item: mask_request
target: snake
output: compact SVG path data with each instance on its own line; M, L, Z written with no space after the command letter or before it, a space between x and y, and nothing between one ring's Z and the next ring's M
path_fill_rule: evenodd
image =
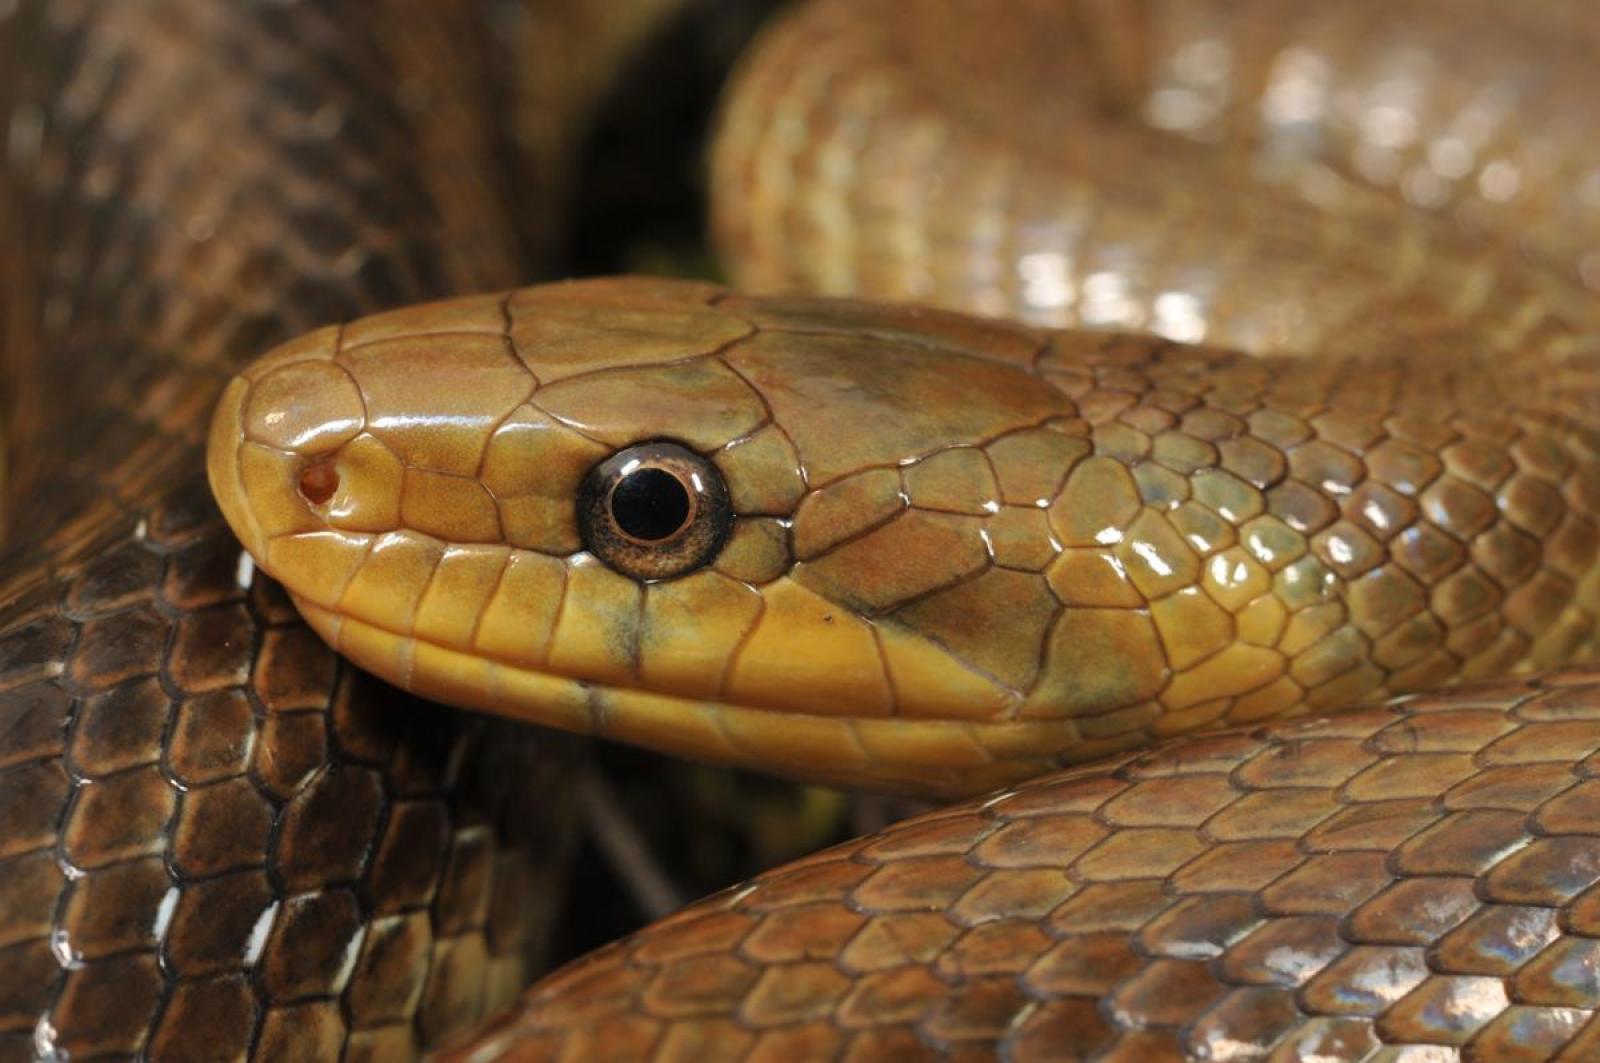
M3 5L7 133L5 330L14 457L0 627L0 1051L58 1057L406 1056L443 1043L452 1058L1585 1059L1600 1051L1594 761L1600 568L1600 365L1591 313L1588 12L1554 3L1512 13L1470 3L1430 22L1424 5L1029 4L987 20L962 3L817 3L787 13L741 67L713 158L716 228L738 284L614 277L519 289L500 189L460 161L495 144L471 20L393 37L334 5ZM518 992L538 960L538 869L560 863L571 740L496 715L821 782L970 799L732 886Z

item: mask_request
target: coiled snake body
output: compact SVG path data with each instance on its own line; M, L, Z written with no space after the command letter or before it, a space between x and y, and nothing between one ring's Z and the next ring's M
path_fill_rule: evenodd
M1600 359L1584 285L1592 210L1560 189L1600 171L1587 140L1554 158L1515 138L1512 114L1591 115L1579 54L1592 18L1551 4L1511 17L1472 6L1441 27L1388 4L1298 16L1275 5L1024 5L986 24L932 0L906 21L892 4L819 3L797 10L750 61L723 121L718 230L752 286L871 291L1021 315L1024 325L919 309L635 279L578 282L370 315L284 343L226 385L210 434L208 474L228 524L325 639L368 671L427 697L809 778L948 794L1006 789L777 870L690 908L544 981L463 1050L463 1058L859 1058L1002 1053L1012 1058L1583 1059L1600 1052L1600 843L1594 830L1600 677L1566 662L1595 655L1600 597ZM207 513L126 472L71 494L77 468L43 470L78 507L12 571L6 784L38 810L1 850L8 947L40 973L0 992L1 1018L43 1052L175 1052L202 1028L260 1053L412 1050L465 1026L518 981L517 844L515 781L455 754L422 768L383 687L333 668L266 585L235 577L231 544ZM281 48L334 39L342 24L301 7L260 13L262 76L284 78L285 112L245 113L251 141L220 152L212 128L171 134L187 155L139 155L111 85L125 65L80 56L165 27L125 10L84 32L28 10L80 57L47 123L21 108L22 203L97 205L187 284L188 300L135 302L109 318L90 296L167 278L120 272L102 234L27 247L33 305L16 334L33 345L155 344L94 388L148 459L191 471L212 362L299 314L352 318L364 291L388 300L493 275L506 262L411 256L408 230L447 189L381 181L385 139L275 64ZM281 148L282 185L239 187L291 212L323 209L301 172L348 182L338 240L321 223L258 235L259 258L202 248L240 204L199 202L178 234L160 210ZM323 91L354 93L366 67L341 59ZM175 99L184 67L132 66ZM481 215L446 211L440 226L492 234ZM1494 79L1521 47L1550 61ZM1378 695L1424 691L1388 705L1319 716ZM48 233L49 211L29 206L20 231ZM1166 134L1110 121L1132 107ZM240 824L225 845L196 816ZM1421 211L1400 211L1375 186L1393 185ZM77 150L74 122L104 134Z

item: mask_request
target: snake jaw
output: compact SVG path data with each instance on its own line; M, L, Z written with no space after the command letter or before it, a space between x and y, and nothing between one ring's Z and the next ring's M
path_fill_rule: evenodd
M334 650L362 668L424 697L465 708L518 717L569 731L626 742L704 762L760 768L808 782L947 798L984 792L1058 765L1059 759L1040 751L1060 745L1060 721L988 725L982 738L973 724L958 721L822 716L659 693L580 680L494 660L391 631L290 594L306 621ZM1127 747L1130 742L1096 744L1097 755ZM1009 758L993 751L1011 749Z

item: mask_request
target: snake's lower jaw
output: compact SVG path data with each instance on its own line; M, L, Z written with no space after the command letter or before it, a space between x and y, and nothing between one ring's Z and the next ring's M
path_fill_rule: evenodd
M962 721L821 716L654 693L554 675L447 648L326 609L291 591L291 598L308 623L335 650L366 671L418 695L460 707L626 742L706 762L773 770L804 781L943 797L978 794L1033 775L1060 762L1044 729L1061 726L1057 721L976 725ZM993 749L1014 748L1015 757L998 757ZM973 729L979 725L987 730L981 742Z

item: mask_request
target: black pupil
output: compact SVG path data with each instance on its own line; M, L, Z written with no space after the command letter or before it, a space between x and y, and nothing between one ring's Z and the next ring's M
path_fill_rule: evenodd
M611 497L611 511L617 526L628 535L638 540L656 541L668 538L679 531L688 517L690 509L690 499L686 488L676 476L657 468L644 468L626 475L616 486Z

